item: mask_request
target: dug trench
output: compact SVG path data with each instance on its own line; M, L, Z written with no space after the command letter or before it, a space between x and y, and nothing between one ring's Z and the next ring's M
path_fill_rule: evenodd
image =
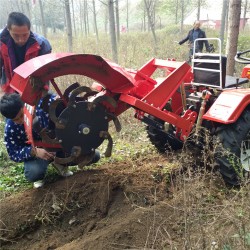
M4 198L1 202L0 212L1 234L1 249L16 249L20 250L31 249L44 250L59 249L63 250L90 249L172 249L172 246L182 250L184 239L187 235L186 217L188 213L192 213L188 208L183 206L187 198L183 196L184 186L177 184L178 180L166 179L162 172L162 167L166 161L165 157L154 153L151 158L142 158L135 163L129 161L103 165L95 169L78 171L73 176L59 179L55 182L46 184L42 189L32 189ZM213 194L215 201L220 203L221 199L211 186L211 178L207 183L204 178L197 188L201 192L190 191L190 206L193 207L194 200L201 202L206 200L203 192ZM199 238L200 224L194 224L187 230L193 238ZM195 181L190 179L186 183L185 189L188 190L188 186L193 188ZM217 177L215 177L213 186L223 185Z

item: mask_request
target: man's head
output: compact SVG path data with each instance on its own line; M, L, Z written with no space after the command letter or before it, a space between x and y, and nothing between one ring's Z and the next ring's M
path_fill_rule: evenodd
M201 25L200 21L195 21L194 24L194 26L193 26L195 30L199 29Z
M16 45L20 46L20 47L25 45L29 38L30 34L30 29L31 25L30 21L28 17L22 13L18 12L12 12L11 14L10 12L7 22L7 27L11 36L13 39Z
M9 119L12 119L12 121L18 124L23 124L23 108L24 104L20 97L20 95L16 93L11 93L13 94L6 94L3 96L2 97L0 101L0 111L3 116Z

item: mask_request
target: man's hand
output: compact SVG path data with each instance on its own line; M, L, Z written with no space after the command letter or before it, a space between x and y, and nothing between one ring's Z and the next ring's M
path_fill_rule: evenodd
M49 160L54 160L55 154L56 153L49 152L42 148L36 148L36 157L44 160L51 161Z
M207 50L207 52L209 52L210 53L215 51L213 44L210 44Z

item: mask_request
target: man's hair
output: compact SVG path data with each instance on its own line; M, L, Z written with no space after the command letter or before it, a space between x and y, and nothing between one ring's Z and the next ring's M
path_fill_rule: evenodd
M0 111L3 116L9 119L11 119L15 118L21 109L24 106L24 102L21 100L20 95L16 93L12 93L12 94L7 93L3 95L0 101Z
M10 29L11 29L12 24L13 25L20 26L27 26L30 31L31 24L29 18L27 16L20 12L13 12L9 14L7 22L7 28Z
M193 25L199 24L200 26L201 24L202 23L198 20L196 20Z

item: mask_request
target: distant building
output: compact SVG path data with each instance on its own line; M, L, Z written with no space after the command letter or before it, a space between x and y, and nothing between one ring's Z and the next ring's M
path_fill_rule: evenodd
M219 30L221 26L221 20L201 20L200 18L200 21L202 25L203 26L213 29ZM248 18L241 18L240 21L240 29L243 29L245 26L246 24L247 26L250 19Z

